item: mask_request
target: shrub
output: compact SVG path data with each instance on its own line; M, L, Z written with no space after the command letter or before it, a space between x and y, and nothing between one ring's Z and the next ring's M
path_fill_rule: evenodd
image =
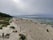
M4 36L7 38L9 38L10 34L8 33Z
M1 27L0 27L1 30L3 28Z
M12 31L16 33L17 33L17 30Z
M20 38L18 39L23 40L27 39L25 38L27 37L23 34L19 34Z
M10 26L11 29L15 29L15 27L14 26Z
M50 30L46 29L47 32L50 32L48 31Z

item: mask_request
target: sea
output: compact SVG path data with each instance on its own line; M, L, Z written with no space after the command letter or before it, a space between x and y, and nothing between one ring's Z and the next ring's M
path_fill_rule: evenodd
M37 21L43 23L52 24L53 26L53 17L49 17L37 16L17 16L17 18L27 19L31 20L35 22Z

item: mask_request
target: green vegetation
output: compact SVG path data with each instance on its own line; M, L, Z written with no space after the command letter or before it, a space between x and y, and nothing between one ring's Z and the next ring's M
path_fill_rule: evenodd
M17 33L17 30L13 30L14 33Z
M23 34L19 34L20 38L18 39L22 40L26 40L26 36Z
M10 26L10 28L15 29L15 27L14 26Z
M5 13L0 12L0 17L13 17Z
M8 32L5 36L5 38L9 38L10 34Z
M3 28L1 27L0 27L1 30Z
M13 17L4 13L0 12L0 29L2 29L2 27L7 27L8 24L9 26L9 20Z

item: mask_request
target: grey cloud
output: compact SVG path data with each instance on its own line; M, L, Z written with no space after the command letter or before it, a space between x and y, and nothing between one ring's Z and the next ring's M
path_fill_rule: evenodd
M35 14L39 13L37 14L43 13L41 14L46 13L53 13L53 8L52 10L53 6L53 1L51 0L21 0L25 5L24 4L24 8L21 9L18 5L19 4L14 3L13 0L0 0L0 11L3 12L13 15L26 15L24 14L28 15Z

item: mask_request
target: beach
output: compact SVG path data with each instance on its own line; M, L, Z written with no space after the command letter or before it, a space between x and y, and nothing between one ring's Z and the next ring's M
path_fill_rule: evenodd
M50 26L52 25L42 24L39 22L33 22L32 20L22 19L14 18L10 21L10 25L6 26L8 27L3 27L2 31L1 29L0 32L0 36L2 35L3 32L5 35L8 33L10 34L9 39L5 38L4 39L4 40L14 40L19 40L20 37L19 34L24 34L26 36L26 40L53 40L53 28ZM16 29L12 29L9 27L14 26L15 28ZM2 37L0 37L0 38L0 40L3 40L3 39ZM12 32L16 30L18 32Z

